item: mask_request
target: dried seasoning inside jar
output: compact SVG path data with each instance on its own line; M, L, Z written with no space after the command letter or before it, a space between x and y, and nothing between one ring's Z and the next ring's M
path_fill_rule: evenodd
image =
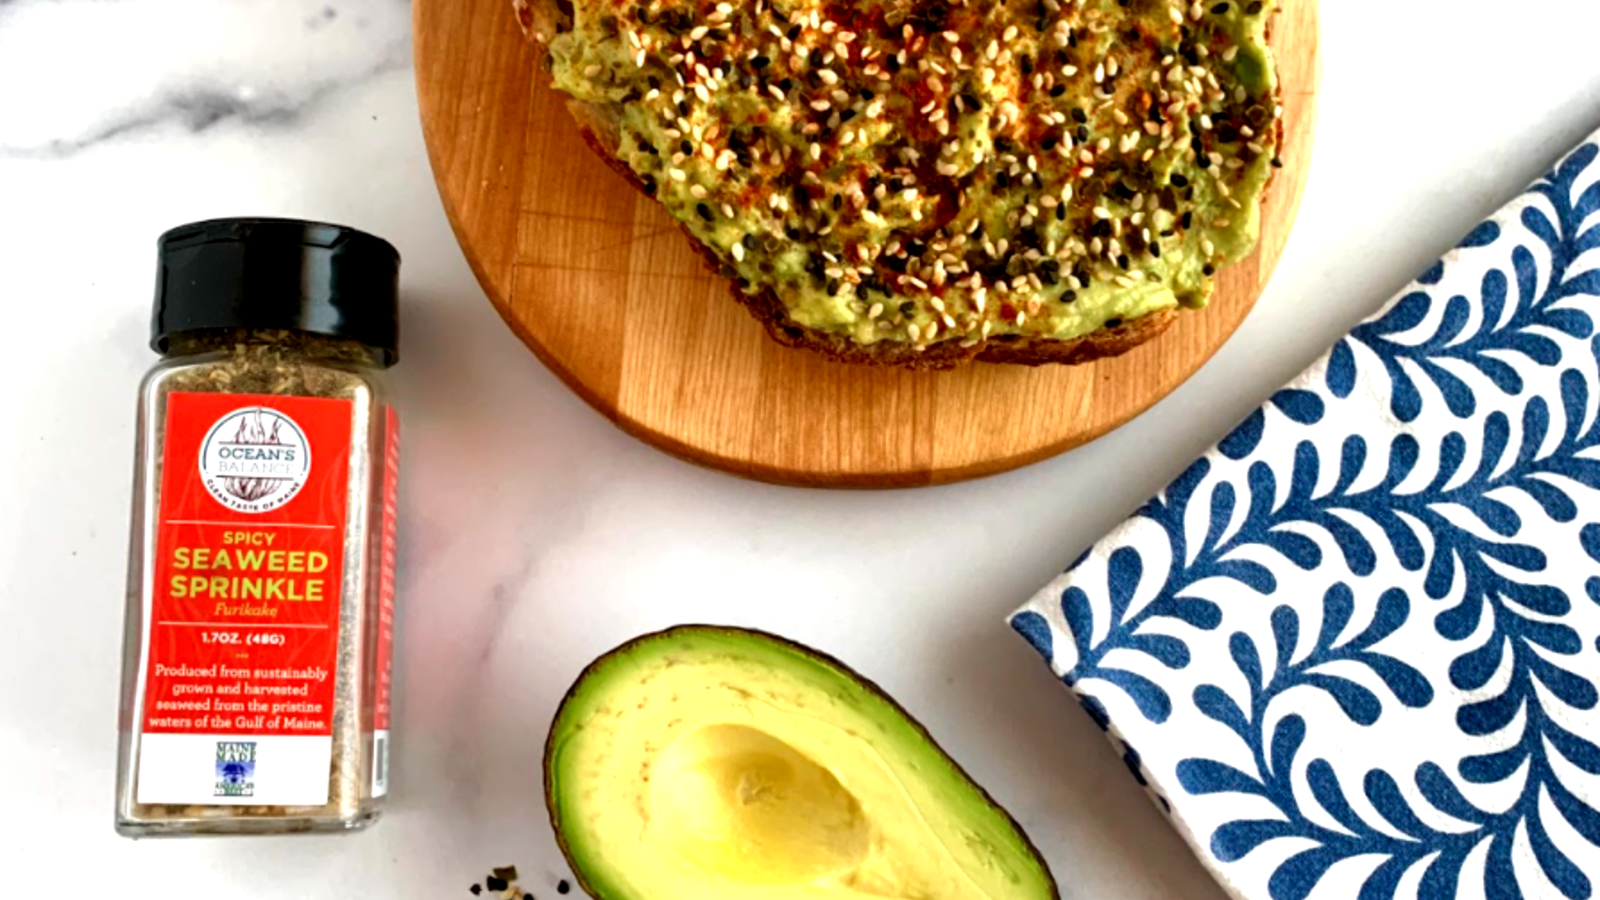
M388 243L348 228L282 220L220 220L177 229L163 236L152 345L163 356L141 388L127 619L117 806L117 830L128 835L342 830L361 827L376 817L387 788L390 643L392 639L398 421L382 377L397 355L396 255Z

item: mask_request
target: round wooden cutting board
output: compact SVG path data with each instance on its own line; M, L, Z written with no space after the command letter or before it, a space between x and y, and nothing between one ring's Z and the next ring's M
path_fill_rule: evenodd
M887 487L949 482L1013 469L1096 438L1142 412L1194 373L1235 330L1259 296L1282 252L1302 194L1312 140L1319 70L1317 11L1314 0L1289 0L1274 29L1288 132L1281 170L1265 204L1262 245L1253 257L1223 271L1209 308L1184 314L1167 333L1121 357L1081 366L1038 368L981 364L943 373L843 365L776 344L699 260L664 209L632 188L589 151L518 27L509 0L415 0L415 56L424 131L445 207L467 257L490 299L520 338L583 398L629 433L689 460L764 480L805 485Z

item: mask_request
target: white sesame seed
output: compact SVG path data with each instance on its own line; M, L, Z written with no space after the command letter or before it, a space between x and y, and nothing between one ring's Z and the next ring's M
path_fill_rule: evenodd
M737 242L732 245L731 252L736 261L743 261L745 254L745 250L742 244Z
M585 78L592 78L596 76L602 71L602 67L597 64L590 64L583 69Z
M1008 43L1015 39L1019 31L1018 27L1015 25L1008 25L1002 35L1002 39Z

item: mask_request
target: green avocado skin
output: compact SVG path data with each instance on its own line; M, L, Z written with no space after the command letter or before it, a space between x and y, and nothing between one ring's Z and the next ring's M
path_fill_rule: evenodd
M868 345L881 341L973 340L1001 334L1066 340L1164 309L1205 306L1218 268L1247 256L1260 238L1260 202L1275 165L1277 78L1266 35L1277 2L1213 4L1181 27L1193 40L1179 54L1171 15L1191 7L1166 0L1081 0L1063 7L1076 23L1069 46L1035 21L1040 0L1007 0L981 20L952 19L917 45L937 69L910 58L880 96L854 93L865 83L862 60L829 62L834 33L780 53L756 22L727 32L727 52L709 91L700 91L682 48L712 52L687 40L671 14L621 24L605 4L577 4L574 29L550 42L555 86L581 100L620 110L620 158L746 291L774 291L794 323ZM1167 131L1146 135L1141 93L1153 77L1156 90L1194 78L1200 97L1163 122ZM965 248L925 253L907 278L903 248L935 242L934 225L974 238ZM933 104L918 106L931 82L955 96L939 134L919 132ZM804 169L812 199L777 206L763 202L786 176ZM730 163L717 139L739 129L754 129L764 150ZM874 185L910 168L922 173L921 190L878 192L869 209L859 207ZM773 2L766 27L776 36L813 6L798 2ZM835 73L845 73L850 118L826 117ZM1146 210L1144 190L1178 196L1176 207ZM948 283L931 279L927 265L939 255L954 265ZM916 23L918 5L848 4L840 8L905 10ZM658 53L635 56L636 37L680 63L663 67ZM1033 85L1043 74L1060 81L1059 99ZM1121 80L1101 78L1108 61L1130 67ZM1116 192L1124 171L1142 186L1139 194ZM1152 36L1135 42L1118 36L1135 24ZM661 72L691 75L678 89ZM785 74L786 93L764 78ZM1236 135L1246 119L1255 126L1249 138ZM907 145L922 153L905 166ZM876 18L863 35L886 30ZM1121 85L1102 97L1100 83Z
M1059 891L1043 859L1013 819L942 750L924 728L879 688L830 656L761 631L692 624L640 637L600 657L584 671L558 708L547 742L544 763L547 804L558 840L583 889L598 900L773 900L913 896L934 900L1059 900ZM808 735L847 747L836 758L818 752L809 758L827 778L853 789L872 851L856 871L840 871L792 885L760 871L733 876L675 858L674 830L649 826L651 791L674 791L678 785L651 783L675 775L661 760L702 729L725 727L729 722L758 729L770 725L774 736L804 747ZM899 795L919 801L902 809L880 798ZM927 859L938 860L938 872L917 869ZM758 835L745 848L759 858Z

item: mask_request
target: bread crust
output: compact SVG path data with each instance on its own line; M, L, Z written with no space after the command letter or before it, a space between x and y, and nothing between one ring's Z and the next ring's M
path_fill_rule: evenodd
M1039 336L995 335L964 347L961 341L946 340L920 346L888 340L865 346L847 336L816 330L793 321L778 295L769 287L753 294L742 289L729 277L720 260L685 227L679 225L691 247L710 270L727 279L733 297L761 323L773 340L785 346L808 350L841 363L933 370L954 368L973 361L1032 366L1056 364L1075 365L1118 356L1161 335L1177 321L1179 308L1162 309L1075 338L1059 339ZM604 106L569 98L566 105L588 147L637 190L649 195L643 180L619 157L620 135L614 114ZM543 43L568 25L558 0L511 0L520 24L540 53L546 52ZM1276 124L1278 145L1282 147L1283 125L1281 117ZM1271 188L1270 180L1261 198L1262 202Z

